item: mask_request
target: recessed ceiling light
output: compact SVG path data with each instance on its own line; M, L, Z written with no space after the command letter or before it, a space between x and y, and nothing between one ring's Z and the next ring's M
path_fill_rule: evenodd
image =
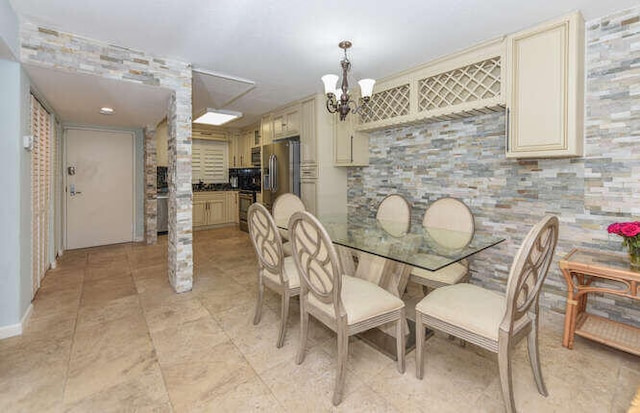
M113 108L109 107L102 107L99 112L100 114L107 115L111 115L115 113L115 111Z
M219 126L225 124L235 119L242 117L244 115L240 112L231 111L225 110L220 110L208 108L192 122L201 124L205 124Z

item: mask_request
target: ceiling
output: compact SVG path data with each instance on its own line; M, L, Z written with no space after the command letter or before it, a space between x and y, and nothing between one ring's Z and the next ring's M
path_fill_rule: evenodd
M227 125L242 127L259 120L259 115L288 102L323 90L319 77L326 73L338 73L341 51L336 45L342 40L351 40L353 44L350 54L354 79L366 77L381 78L497 36L514 32L577 9L581 10L586 20L637 5L639 0L539 0L533 1L491 0L407 0L379 5L369 0L226 0L109 0L9 0L19 16L41 25L144 51L158 56L178 59L192 63L194 67L224 75L220 77L198 74L194 78L194 113L208 107L240 111L246 116ZM255 87L246 93L252 85L228 77L255 82Z
M54 109L60 118L69 123L104 126L109 127L134 128L157 125L166 115L171 93L169 89L117 80L103 78L98 76L64 72L25 64L25 68L37 90ZM100 108L105 106L114 108L116 112L111 115L103 115L99 113Z

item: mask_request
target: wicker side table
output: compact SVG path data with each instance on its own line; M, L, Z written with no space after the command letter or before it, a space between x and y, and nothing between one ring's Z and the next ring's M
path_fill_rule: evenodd
M567 285L567 303L566 307L563 346L572 349L575 334L636 355L640 355L640 328L614 321L586 312L588 293L595 293L611 294L639 300L640 280L640 271L631 268L628 257L624 255L584 249L574 249L562 259L559 263ZM593 281L607 280L607 286L597 285Z

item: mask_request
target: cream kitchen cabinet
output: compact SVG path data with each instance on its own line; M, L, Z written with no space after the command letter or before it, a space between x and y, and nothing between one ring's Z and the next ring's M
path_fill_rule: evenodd
M301 197L307 209L311 214L316 215L317 213L317 185L318 187L317 179L307 179L301 178Z
M313 164L317 163L317 135L316 112L316 105L315 98L304 100L301 104L301 119L300 132L301 154L301 161L302 165L309 164Z
M269 113L269 115L262 116L260 129L261 133L261 141L262 145L271 144L273 140L273 124L272 117Z
M506 149L507 157L514 158L536 158L582 156L584 136L583 128L584 92L584 20L578 11L567 16L515 34L507 37L507 145Z
M230 151L229 167L234 168L244 168L251 167L251 149L254 137L254 132L253 131L240 133L241 132L233 133L229 141L229 153Z
M226 223L239 223L239 214L238 201L239 191L226 191L226 204L227 202L226 209L227 214Z
M364 166L369 164L369 139L368 134L356 131L357 122L358 116L352 114L343 121L340 121L338 117L334 117L334 164L337 166Z
M232 223L235 217L229 214L229 195L226 194L234 191L212 191L210 192L198 192L194 193L193 198L192 213L193 227L204 227L208 226Z
M296 136L300 134L300 106L296 104L278 112L273 115L273 133L274 139L286 138L287 137Z

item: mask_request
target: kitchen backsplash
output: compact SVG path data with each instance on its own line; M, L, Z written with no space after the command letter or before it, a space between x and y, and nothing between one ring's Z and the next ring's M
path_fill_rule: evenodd
M505 158L505 119L503 113L484 115L461 120L417 125L374 132L370 137L370 167L350 168L348 177L349 189L348 193L349 211L372 211L387 193L402 193L414 202L413 220L418 223L428 204L443 196L452 196L464 200L475 214L477 227L504 236L507 241L476 256L472 261L473 282L503 292L512 260L523 238L534 223L547 213L557 214L561 221L560 238L555 258L541 298L541 305L564 313L566 287L556 262L573 248L579 246L622 251L620 240L607 234L606 225L618 220L637 219L640 214L640 106L637 99L640 92L640 7L587 22L587 99L585 157L566 159L514 160ZM595 296L589 301L593 313L640 325L640 307L628 299Z

